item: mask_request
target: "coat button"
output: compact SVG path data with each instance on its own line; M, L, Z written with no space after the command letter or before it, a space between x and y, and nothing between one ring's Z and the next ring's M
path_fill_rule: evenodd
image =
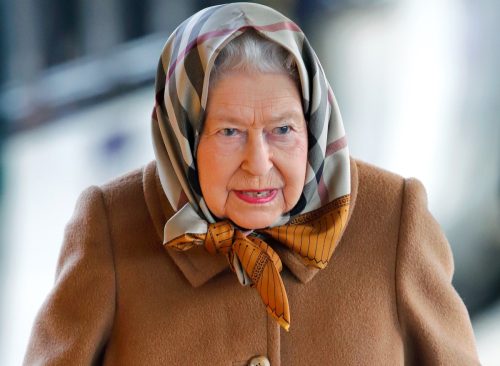
M266 356L258 356L253 358L249 361L248 366L270 366L270 363Z

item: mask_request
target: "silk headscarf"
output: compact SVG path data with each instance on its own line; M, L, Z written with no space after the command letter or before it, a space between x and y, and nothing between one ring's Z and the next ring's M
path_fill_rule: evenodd
M211 214L204 200L200 187L196 162L196 151L206 112L210 73L219 52L230 41L248 29L253 29L266 38L282 46L292 54L297 64L300 80L302 104L307 125L308 139L308 162L305 183L299 201L291 211L283 214L272 226L282 225L300 216L318 209L339 198L350 195L350 168L349 155L345 133L339 109L320 62L300 28L292 21L269 7L252 3L233 3L210 7L197 12L178 26L166 42L157 69L155 93L155 105L152 116L152 136L158 171L163 189L176 214L167 221L164 230L164 244L185 233L205 234L209 225L219 220ZM247 285L252 283L245 273L237 273L240 283ZM232 263L233 267L238 267L238 263Z

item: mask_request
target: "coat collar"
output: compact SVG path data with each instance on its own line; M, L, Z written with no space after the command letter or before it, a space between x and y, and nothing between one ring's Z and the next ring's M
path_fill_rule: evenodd
M215 276L229 267L227 260L223 255L211 255L202 247L183 252L167 249L169 255L193 287L197 287L202 285ZM158 237L163 243L163 229L166 222L174 213L164 193L159 177L155 161L152 161L143 168L143 188L146 203ZM307 283L315 276L319 269L307 266L300 260L299 256L295 254L283 247L278 246L274 248L284 265L303 283ZM349 222L353 212L357 195L358 181L357 167L355 162L352 157L350 160L351 182L351 192L350 211L348 217Z

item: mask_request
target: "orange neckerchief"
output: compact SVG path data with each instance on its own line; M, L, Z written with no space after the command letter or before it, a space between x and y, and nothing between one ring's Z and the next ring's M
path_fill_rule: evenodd
M222 253L226 255L232 271L235 272L233 257L237 256L244 270L252 281L251 287L255 287L259 293L269 314L288 332L290 324L290 313L288 299L280 273L282 269L282 263L276 252L264 240L252 235L246 235L236 228L228 221L221 221L210 225L206 234L193 234L187 233L171 240L165 244L165 248L172 248L182 251L188 250L197 245L204 245L208 252L212 254ZM297 216L287 224L270 228L254 230L254 232L264 234L299 254L306 264L322 269L326 267L338 243L346 223L349 208L350 196L345 195L316 210ZM275 291L268 291L271 287Z

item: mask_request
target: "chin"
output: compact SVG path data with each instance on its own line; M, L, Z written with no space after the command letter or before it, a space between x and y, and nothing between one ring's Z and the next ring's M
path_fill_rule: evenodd
M266 228L273 224L277 219L277 218L272 219L274 220L260 218L255 220L240 220L237 218L231 219L230 217L230 219L234 224L243 229L253 230Z

